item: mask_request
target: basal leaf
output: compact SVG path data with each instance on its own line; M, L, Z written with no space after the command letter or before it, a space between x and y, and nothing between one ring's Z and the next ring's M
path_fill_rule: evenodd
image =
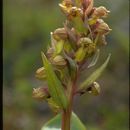
M56 116L44 125L41 130L61 130L61 114L59 114ZM71 124L71 130L86 130L85 126L84 126L75 113L72 113Z
M99 79L99 77L102 73L103 71L106 67L109 61L111 54L109 54L109 55L104 63L95 71L80 85L79 90L79 91L83 89L86 89L86 87L93 83L98 77Z
M67 106L67 98L64 92L63 86L62 85L60 81L56 75L51 64L49 62L44 54L45 53L41 53L43 62L45 69L47 77L48 86L50 94L53 99L57 105L58 105L63 108L66 108Z

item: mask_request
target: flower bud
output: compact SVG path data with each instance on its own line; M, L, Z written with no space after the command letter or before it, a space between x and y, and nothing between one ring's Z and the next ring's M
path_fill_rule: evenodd
M44 100L45 98L45 100L50 97L50 95L48 91L48 88L42 87L38 87L40 88L34 88L33 91L33 97L40 100Z
M53 59L52 63L55 65L60 66L65 66L67 63L65 59L60 55L58 55Z
M94 9L94 11L92 15L93 19L94 18L107 17L109 15L107 14L111 12L104 7L102 6L99 7Z
M96 24L95 32L99 33L100 34L104 34L105 35L109 33L112 29L110 29L108 25L101 19L98 19L98 20Z
M58 41L62 39L64 40L67 39L67 33L65 29L66 28L59 28L55 30L53 34L54 39Z
M37 78L41 80L46 79L46 74L45 69L46 68L43 67L39 68L36 72L36 76L35 74L36 78Z

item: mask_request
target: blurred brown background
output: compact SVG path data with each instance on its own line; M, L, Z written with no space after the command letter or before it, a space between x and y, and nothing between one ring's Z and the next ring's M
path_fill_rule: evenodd
M3 91L3 116L4 130L39 130L46 121L50 119L53 115L46 103L39 102L32 98L32 88L40 86L44 84L36 79L35 78L35 72L37 68L41 67L42 63L40 54L41 50L45 50L47 45L50 41L50 32L55 30L56 28L61 27L65 19L64 15L60 11L58 4L61 0L3 0L3 37L4 41L3 46L3 53L4 67L3 74L4 78ZM128 122L129 118L128 116L129 110L128 106L129 88L129 69L128 65L129 61L128 55L129 51L129 30L128 32L129 25L128 8L129 4L129 0L95 0L95 6L99 6L102 5L107 7L111 12L107 20L105 20L113 30L107 37L108 45L104 47L101 52L100 59L97 64L94 68L98 67L104 61L108 54L108 52L112 54L109 64L105 72L98 81L100 83L102 91L100 95L96 97L87 94L79 98L75 98L74 106L74 110L79 117L86 126L88 130L128 130Z

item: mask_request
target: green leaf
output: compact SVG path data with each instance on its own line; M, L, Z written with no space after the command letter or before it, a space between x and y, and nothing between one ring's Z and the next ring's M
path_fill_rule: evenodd
M43 62L45 69L47 77L48 86L51 97L52 97L56 104L63 108L66 108L67 106L67 98L64 92L63 86L62 85L60 81L56 75L51 64L49 62L44 54L45 53L41 53Z
M99 48L96 52L96 53L93 58L91 62L88 66L88 68L92 67L93 66L97 63L99 56L100 52Z
M79 91L83 89L86 89L86 87L93 83L98 77L99 79L99 77L102 73L103 71L106 67L109 61L111 54L109 54L109 55L104 63L94 72L80 85L79 90Z
M41 130L61 130L61 114L59 114L56 116L44 125ZM71 124L71 130L86 130L85 126L84 126L75 113L72 113Z

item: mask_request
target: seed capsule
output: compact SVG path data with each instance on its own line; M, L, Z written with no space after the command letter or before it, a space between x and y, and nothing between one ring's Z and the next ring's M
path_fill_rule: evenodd
M41 80L46 79L46 74L45 69L46 68L42 67L38 69L37 68L36 75L35 74L36 78L40 79Z

